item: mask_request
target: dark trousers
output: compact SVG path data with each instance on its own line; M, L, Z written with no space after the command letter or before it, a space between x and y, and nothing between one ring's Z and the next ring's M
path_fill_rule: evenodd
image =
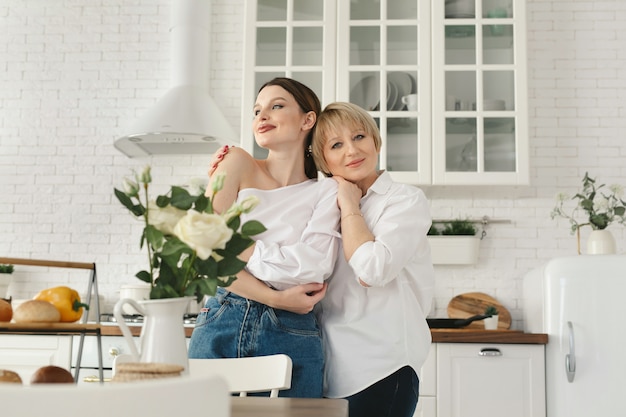
M414 413L418 400L419 392L419 380L414 370L410 366L405 366L389 376L358 393L348 397L349 405L349 417L412 417Z

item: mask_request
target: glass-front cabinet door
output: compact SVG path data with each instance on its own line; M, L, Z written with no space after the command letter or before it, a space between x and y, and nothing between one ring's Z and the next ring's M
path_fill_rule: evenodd
M352 102L368 110L378 123L383 141L378 166L390 172L395 180L415 184L427 184L431 182L431 139L429 133L431 129L430 84L430 4L424 1L394 0L354 0L338 2L337 63L337 96L339 100Z
M528 137L527 120L525 20L523 0L447 0L433 2L433 34L434 38L433 67L433 184L528 184Z
M252 0L246 1L245 24L245 43L242 112L241 139L244 149L251 151L256 158L266 157L267 152L255 143L252 131L253 107L258 90L266 82L276 77L288 77L296 79L311 88L318 96L323 106L336 100L335 76L336 60L336 0Z
M350 101L368 110L378 123L383 141L378 167L388 170L396 181L423 185L528 184L528 152L526 96L525 15L523 0L321 0L255 0L246 2L245 43L242 124L242 146L262 158L266 153L255 145L251 129L252 109L258 88L266 81L276 76L293 77L311 87L319 96L323 106L333 101Z

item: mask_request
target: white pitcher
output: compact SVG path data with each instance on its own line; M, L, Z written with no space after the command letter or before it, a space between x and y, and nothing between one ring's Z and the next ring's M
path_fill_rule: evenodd
M128 298L120 299L114 307L114 315L122 333L128 343L134 361L141 362L153 362L179 364L186 369L182 372L187 375L188 365L187 347L183 321L183 316L193 297L172 298L136 301ZM139 349L122 315L124 304L129 304L144 316L143 324L139 341Z

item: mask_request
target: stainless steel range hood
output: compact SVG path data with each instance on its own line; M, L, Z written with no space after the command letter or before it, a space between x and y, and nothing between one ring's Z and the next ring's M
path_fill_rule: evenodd
M216 103L208 93L210 33L211 10L210 5L211 0L172 0L172 9L170 30L171 38L171 89L162 96L153 107L131 126L126 135L116 140L114 144L117 149L131 158L161 154L211 154L223 144L238 145L239 139Z

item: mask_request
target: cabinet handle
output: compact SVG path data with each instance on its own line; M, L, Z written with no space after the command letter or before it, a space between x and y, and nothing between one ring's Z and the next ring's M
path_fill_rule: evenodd
M497 356L502 356L502 352L497 348L484 348L480 350L479 355L482 356L490 356L488 357Z
M572 323L569 320L567 323L569 330L569 353L565 355L565 365L566 375L569 382L573 382L575 375L576 370L575 347L574 332Z
M98 383L100 382L100 378L98 376L94 375L90 375L83 378L83 382L90 383ZM104 377L103 382L110 382L111 380L111 378L105 378Z

